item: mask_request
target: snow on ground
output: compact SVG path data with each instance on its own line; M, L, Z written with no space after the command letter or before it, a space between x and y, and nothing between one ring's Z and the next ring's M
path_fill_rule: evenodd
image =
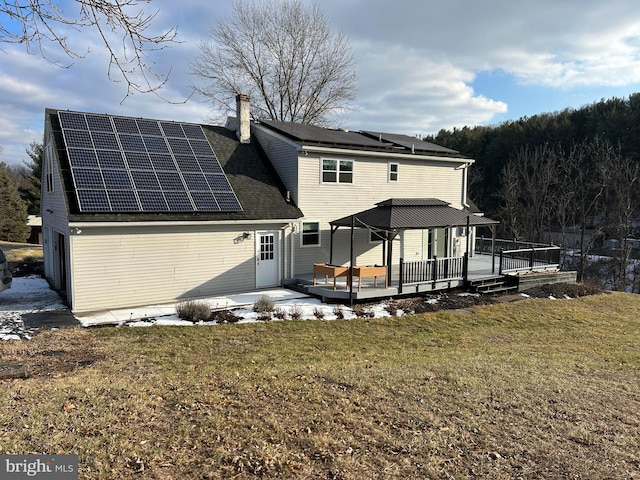
M51 289L45 280L36 276L14 278L10 289L0 293L0 340L10 340L29 339L36 329L26 329L21 317L26 314L67 309L59 295ZM336 305L323 303L319 300L304 294L285 289L274 289L203 299L213 310L232 309L235 316L240 318L239 323L258 322L258 314L253 311L253 306L260 297L267 296L273 300L276 308L283 312L290 319L293 311L299 313L299 318L305 320L317 319L320 314L324 320L332 320L338 318ZM155 325L176 325L191 326L195 323L180 319L176 312L177 304L167 304L134 308L118 309L87 314L79 314L74 317L85 327L105 325L140 327ZM382 317L390 315L385 308L385 302L370 307L370 314L374 317ZM340 311L346 320L357 316L349 307L341 306ZM215 322L198 322L197 325L215 325Z
M0 340L12 340L29 339L35 330L25 327L21 317L25 314L59 310L66 310L66 306L56 292L50 288L45 279L35 276L13 278L11 288L0 293Z

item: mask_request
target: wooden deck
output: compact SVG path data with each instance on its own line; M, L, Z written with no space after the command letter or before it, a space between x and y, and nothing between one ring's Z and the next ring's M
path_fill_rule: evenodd
M362 277L353 281L353 294L348 288L348 276L339 276L327 279L325 285L325 276L317 277L314 285L314 273L298 276L295 281L287 286L318 297L326 301L358 301L388 298L400 295L399 288L399 265L393 265L392 276L385 288L384 283L374 277ZM501 277L497 272L499 267L497 263L499 259L495 259L496 265L492 272L492 259L490 255L477 254L469 259L467 280L487 279ZM410 295L463 287L466 283L465 279L459 278L453 278L430 282L421 282L403 286L402 295Z

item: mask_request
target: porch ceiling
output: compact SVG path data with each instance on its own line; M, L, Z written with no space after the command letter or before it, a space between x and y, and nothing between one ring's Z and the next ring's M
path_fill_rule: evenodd
M469 212L451 207L448 203L438 199L391 199L378 203L375 207L354 214L354 226L361 228L365 227L377 230L394 231L409 229L443 228L461 226L486 226L498 224L498 221L475 215ZM330 222L333 227L351 227L352 215L349 215Z

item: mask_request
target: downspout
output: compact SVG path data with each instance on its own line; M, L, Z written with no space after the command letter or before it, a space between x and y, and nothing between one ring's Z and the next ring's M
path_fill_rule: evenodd
M294 279L295 275L295 256L294 252L295 248L294 243L294 234L296 230L296 224L290 221L289 225L291 229L290 238L290 274L290 278Z
M353 267L355 262L354 245L354 229L355 217L353 214L351 217L350 248L350 256L349 279L349 295L350 307L353 307Z

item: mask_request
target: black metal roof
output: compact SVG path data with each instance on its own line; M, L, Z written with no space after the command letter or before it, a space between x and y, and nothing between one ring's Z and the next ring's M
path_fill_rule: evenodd
M331 147L380 152L379 151L409 154L433 155L466 159L466 157L454 150L405 135L366 131L353 131L338 129L330 129L311 125L269 120L260 120L260 124L269 128L302 145Z
M223 127L201 126L236 194L243 210L238 212L216 212L154 213L141 212L131 213L83 213L79 210L69 162L56 109L45 109L45 120L51 130L58 161L70 221L169 221L254 220L295 219L303 216L302 212L291 201L287 201L286 189L256 139L252 138L251 143L241 144L233 132Z
M460 226L484 226L493 225L500 222L488 218L475 215L469 212L451 207L449 203L434 198L420 199L411 199L395 198L378 203L372 208L329 222L333 226L337 227L344 226L350 228L353 216L355 228L370 228L376 230L394 231L408 229L445 228Z

